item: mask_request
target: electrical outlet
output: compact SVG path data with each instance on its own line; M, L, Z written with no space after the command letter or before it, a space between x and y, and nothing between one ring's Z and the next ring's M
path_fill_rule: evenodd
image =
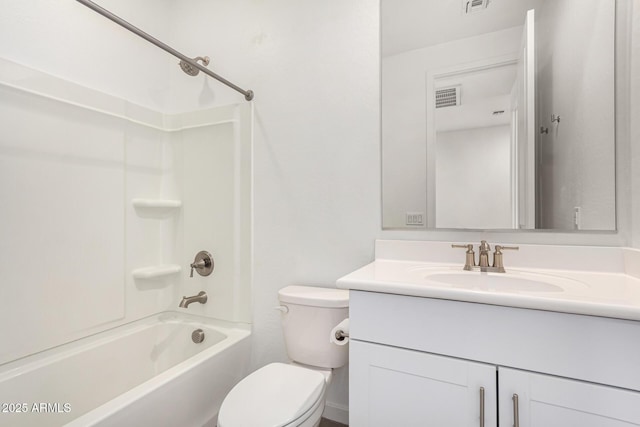
M406 219L405 223L406 225L415 226L424 226L424 220L425 216L424 212L406 212Z
M574 229L576 230L580 230L581 228L581 207L574 207L573 219L574 221Z

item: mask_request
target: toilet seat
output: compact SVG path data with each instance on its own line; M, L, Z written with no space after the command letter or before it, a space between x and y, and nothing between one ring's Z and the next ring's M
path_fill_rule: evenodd
M218 416L218 427L275 427L296 426L302 423L314 413L322 402L326 386L325 377L322 373L297 366L280 363L272 363L252 373L237 384L229 393L223 403Z

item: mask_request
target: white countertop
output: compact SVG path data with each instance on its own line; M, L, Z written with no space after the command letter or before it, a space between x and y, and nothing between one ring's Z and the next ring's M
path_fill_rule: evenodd
M462 263L431 262L391 259L379 259L337 280L337 288L442 299L588 315L640 321L640 277L619 271L596 271L540 268L506 267L507 273L483 273L476 271L462 271Z

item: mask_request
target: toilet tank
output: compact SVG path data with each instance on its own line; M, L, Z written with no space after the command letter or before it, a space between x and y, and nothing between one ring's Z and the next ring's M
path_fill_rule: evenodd
M282 313L282 323L287 353L293 361L307 365L324 368L337 368L345 365L348 360L348 344L340 346L330 342L330 332L340 322L348 317L349 294L347 290L306 286L288 286L279 291L280 304L288 309Z

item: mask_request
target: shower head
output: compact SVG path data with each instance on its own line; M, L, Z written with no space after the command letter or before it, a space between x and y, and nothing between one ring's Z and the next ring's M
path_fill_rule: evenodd
M181 60L179 63L181 69L187 74L191 76L196 76L199 74L200 70L189 63L185 61ZM207 56L203 57L198 57L194 58L194 62L201 61L204 66L208 65L211 59Z

